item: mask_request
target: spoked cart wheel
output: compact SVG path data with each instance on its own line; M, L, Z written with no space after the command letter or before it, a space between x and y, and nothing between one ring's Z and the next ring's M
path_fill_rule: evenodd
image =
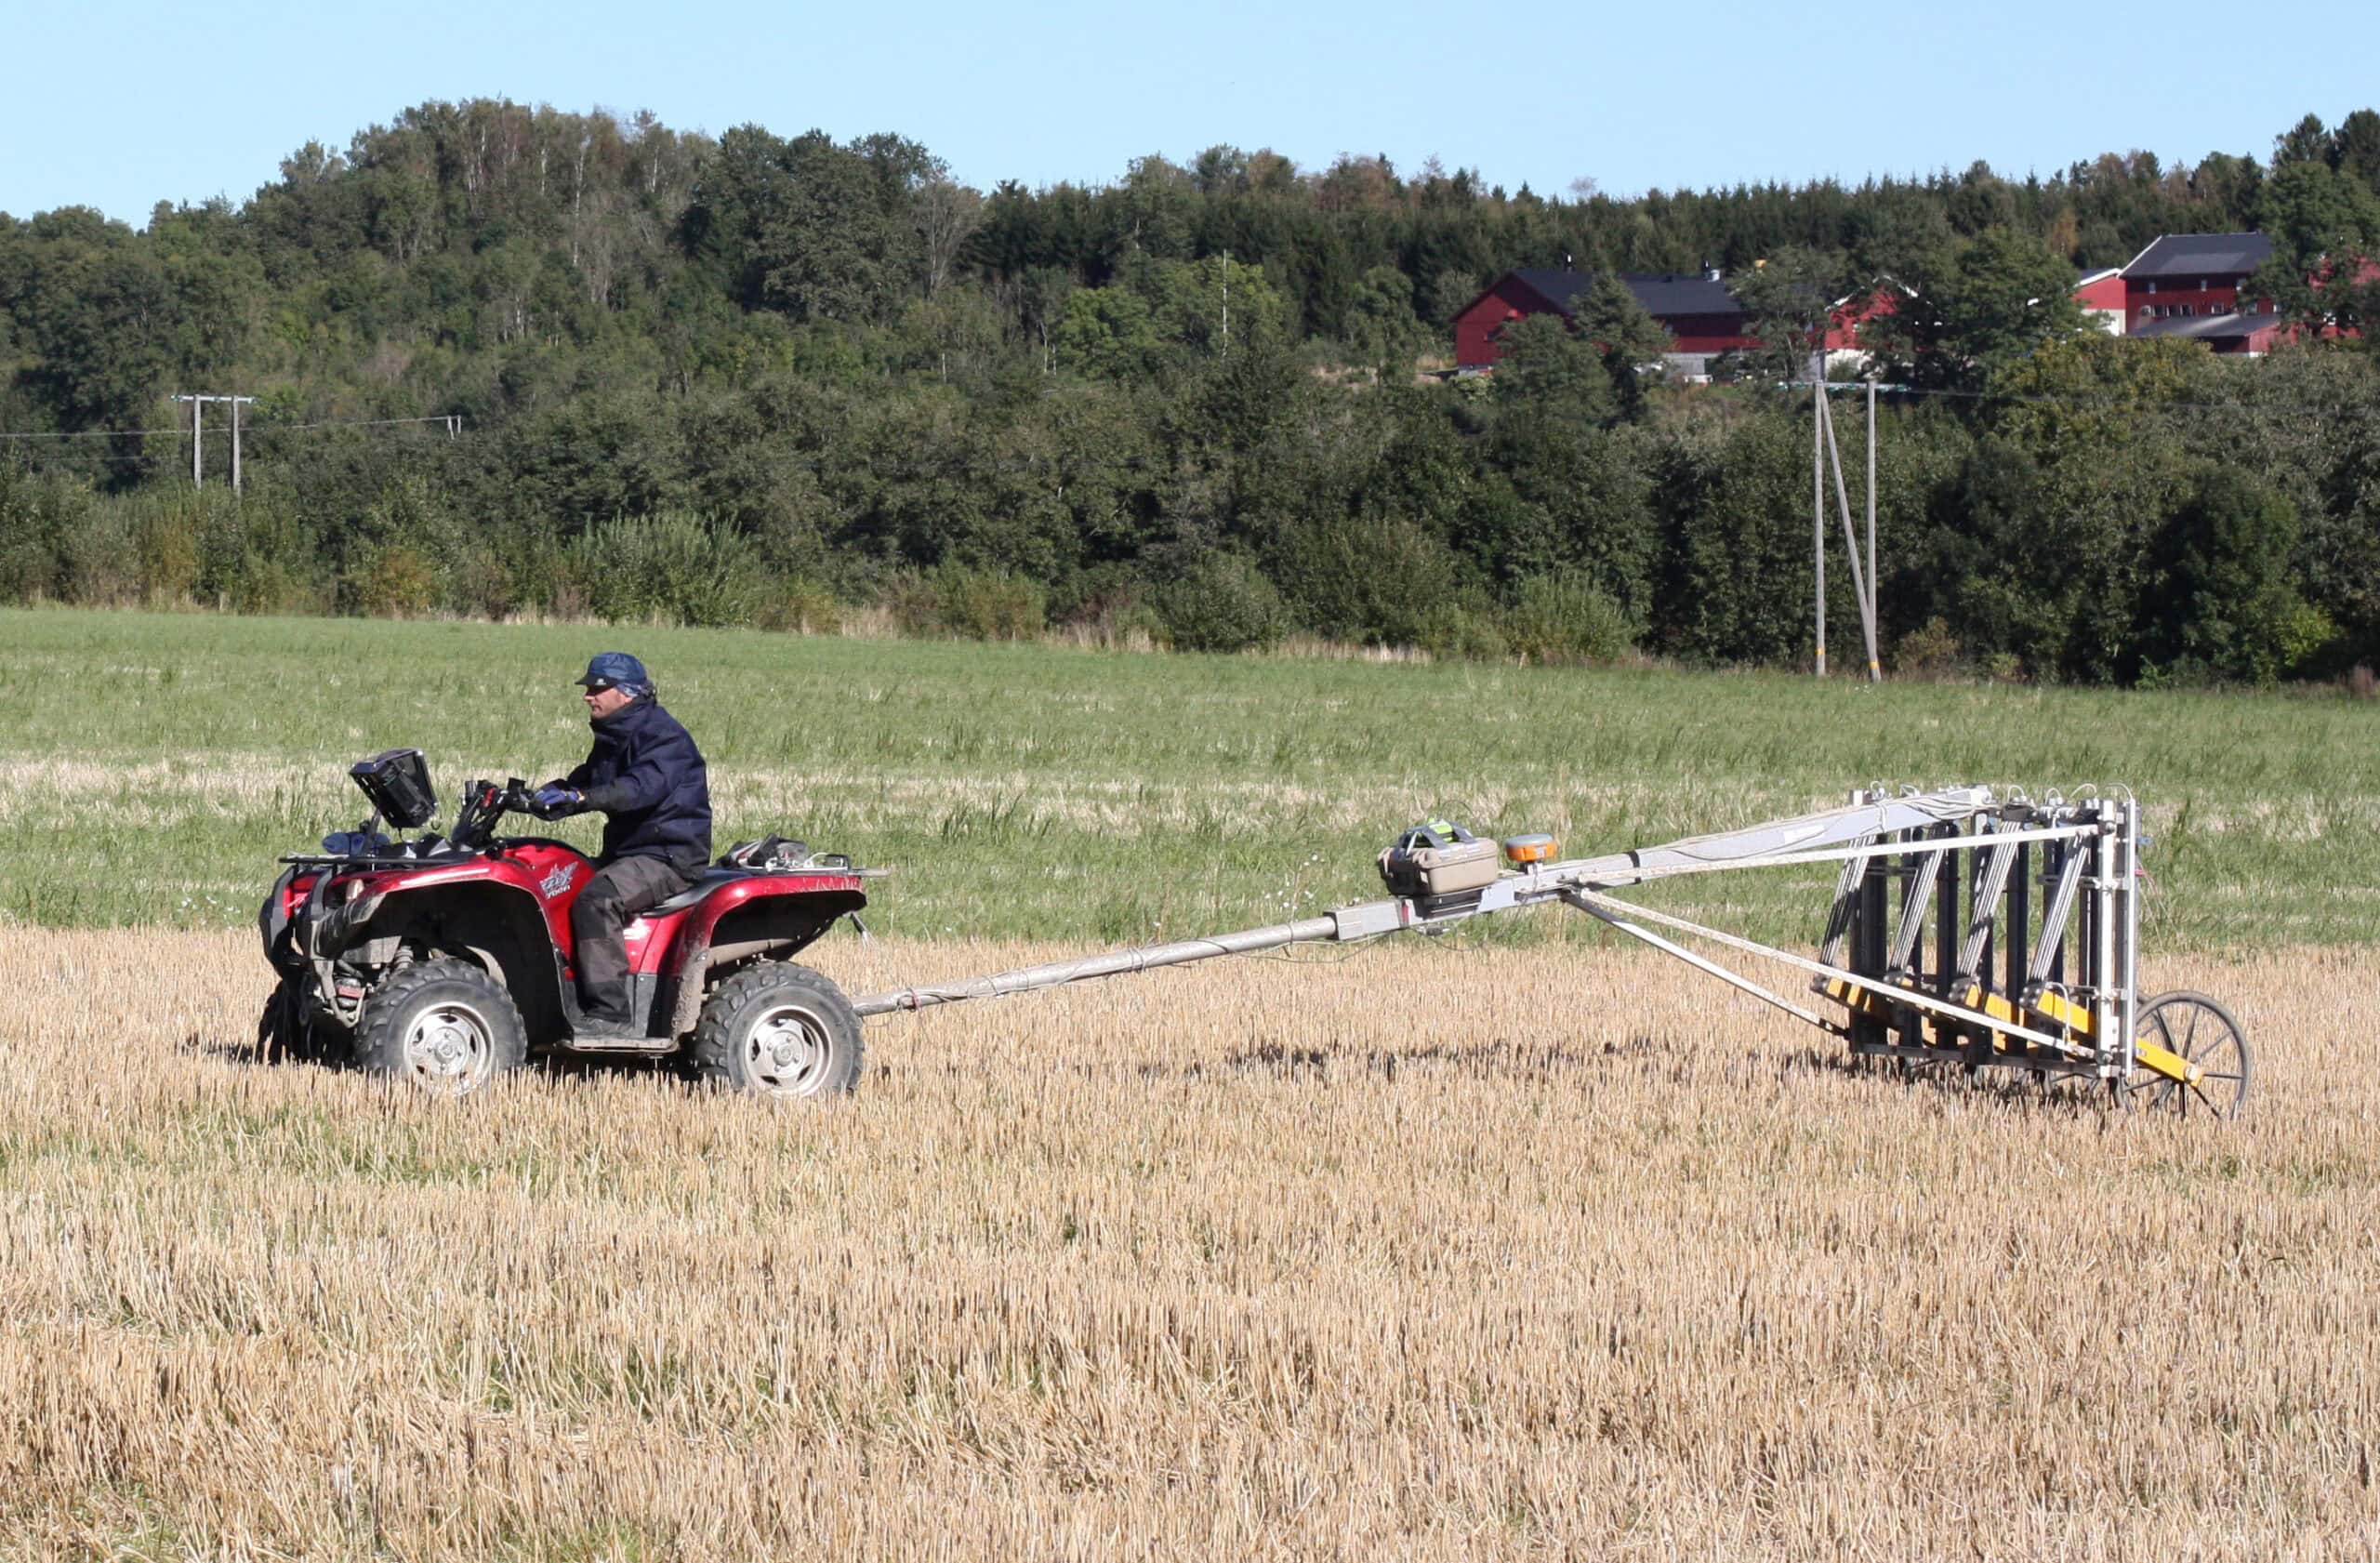
M2135 1063L2126 1082L2126 1104L2138 1109L2184 1117L2203 1114L2225 1119L2236 1118L2246 1101L2252 1079L2250 1053L2243 1027L2220 1003L2203 994L2177 990L2154 997L2138 1012ZM2179 1057L2196 1076L2190 1082L2177 1080L2137 1061L2143 1044Z

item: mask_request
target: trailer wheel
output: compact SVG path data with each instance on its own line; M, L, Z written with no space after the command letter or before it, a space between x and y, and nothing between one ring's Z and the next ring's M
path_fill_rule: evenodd
M407 967L379 985L366 999L355 1040L356 1061L366 1070L401 1076L434 1093L457 1096L474 1091L496 1076L520 1066L525 1058L525 1032L519 1012L508 991L474 963L448 957Z
M694 1035L691 1062L698 1079L721 1088L783 1097L846 1095L855 1088L863 1062L862 1024L834 982L808 968L786 962L759 961L722 982L707 1000Z
M2203 1073L2196 1083L2186 1084L2135 1063L2126 1081L2126 1106L2188 1118L2194 1111L2223 1119L2236 1118L2245 1102L2252 1080L2252 1066L2244 1030L2223 1005L2203 994L2176 990L2153 998L2138 1013L2136 1039L2173 1053Z

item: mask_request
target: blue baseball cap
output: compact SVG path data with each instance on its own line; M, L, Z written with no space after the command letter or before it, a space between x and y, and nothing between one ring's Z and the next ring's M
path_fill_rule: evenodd
M580 685L594 689L632 686L640 690L650 685L650 677L642 663L633 656L621 652L604 652L592 656L584 674L577 682Z

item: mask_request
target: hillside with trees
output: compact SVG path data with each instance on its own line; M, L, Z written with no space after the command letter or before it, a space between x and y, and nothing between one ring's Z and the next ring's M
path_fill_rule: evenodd
M2121 265L2159 233L2261 229L2276 240L2270 294L2301 320L2360 325L2380 243L2380 113L2302 122L2254 152L2173 166L2136 152L2016 180L1982 166L1915 179L1610 195L1503 191L1472 172L1352 156L1313 172L1264 150L1135 159L1112 185L969 189L914 140L734 128L715 139L634 117L484 101L420 104L335 150L309 143L245 203L158 207L141 231L76 207L0 221L0 601L191 603L245 611L572 616L818 628L867 604L918 631L1002 636L1073 624L1089 635L1225 650L1305 634L1467 655L1789 664L1808 653L1809 394L1777 382L1814 304L1888 276L1913 293L1873 345L1888 367L1879 485L1887 660L2015 676L2117 682L2326 677L2380 658L2380 372L2356 336L2245 362L2095 333L2067 298L2077 270ZM1566 261L1595 273L1726 271L1781 351L1737 385L1686 388L1638 372L1661 335L1620 287L1590 298L1580 331L1527 321L1492 378L1442 378L1450 316L1503 270ZM179 391L249 394L237 499L217 408L196 492ZM1834 623L1857 622L1844 570Z

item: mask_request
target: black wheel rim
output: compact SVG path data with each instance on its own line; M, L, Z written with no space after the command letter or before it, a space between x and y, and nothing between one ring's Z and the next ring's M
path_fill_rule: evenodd
M2171 1052L2199 1071L2198 1080L2186 1084L2135 1064L2127 1084L2133 1104L2145 1111L2166 1113L2185 1119L2194 1117L2236 1118L2246 1098L2252 1076L2245 1037L2236 1020L2212 1000L2194 994L2169 994L2154 1000L2141 1014L2136 1034L2140 1040Z

